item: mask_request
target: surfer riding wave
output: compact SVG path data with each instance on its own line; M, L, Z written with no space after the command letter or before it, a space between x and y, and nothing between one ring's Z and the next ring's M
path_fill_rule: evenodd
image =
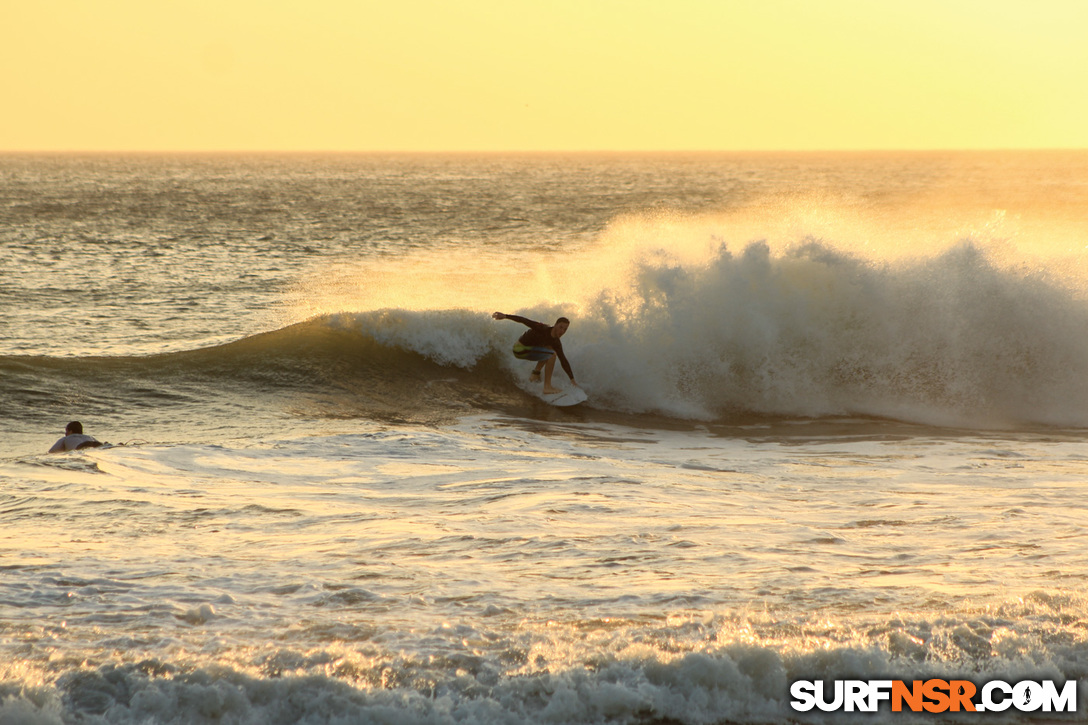
M539 382L542 368L544 373L543 394L559 394L561 390L552 386L551 381L556 358L558 358L572 385L577 386L571 367L564 353L560 339L569 328L570 322L566 317L561 317L551 326L519 316L496 312L491 316L497 320L508 319L525 325L530 328L519 339L513 348L513 355L519 359L536 361L537 365L531 374L531 381Z

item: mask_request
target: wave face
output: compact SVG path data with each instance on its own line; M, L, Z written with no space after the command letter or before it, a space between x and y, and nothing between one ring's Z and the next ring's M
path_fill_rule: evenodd
M0 393L20 415L21 424L56 428L78 411L81 418L106 422L124 438L147 439L141 431L150 427L171 430L178 440L203 440L210 430L219 430L218 438L236 428L248 428L259 436L306 419L364 418L397 421L437 422L462 413L478 399L481 407L500 405L503 392L494 390L498 376L447 367L423 355L376 340L375 325L384 315L365 315L366 320L330 315L219 346L147 356L56 358L24 356L0 357ZM417 327L434 332L441 327L439 313Z
M1001 427L1025 425L1088 426L1088 304L1072 290L1039 274L998 265L980 246L967 241L931 258L875 263L813 240L775 254L765 242L753 242L735 253L722 244L694 261L661 251L632 253L617 272L583 287L580 301L505 310L548 322L565 313L575 321L564 343L580 384L590 393L592 410L725 423L754 415L788 419L833 416L875 416L929 424ZM323 315L276 331L209 348L151 356L76 358L3 357L4 396L31 409L57 413L74 398L105 413L122 400L132 410L195 402L228 416L246 405L273 406L316 417L389 416L428 419L475 409L524 409L530 398L520 390L530 365L513 359L508 349L525 328L514 322L494 322L483 309L387 309Z

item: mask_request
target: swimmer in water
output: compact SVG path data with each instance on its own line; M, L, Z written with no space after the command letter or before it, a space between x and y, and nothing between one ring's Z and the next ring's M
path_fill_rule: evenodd
M65 436L57 441L48 452L51 453L63 452L101 446L102 444L93 437L83 433L83 429L81 423L77 421L72 421L65 427Z

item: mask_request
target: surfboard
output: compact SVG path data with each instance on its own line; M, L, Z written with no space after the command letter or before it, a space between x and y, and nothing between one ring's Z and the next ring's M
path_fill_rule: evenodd
M544 394L540 388L535 388L531 392L545 402L553 406L564 407L575 405L586 401L588 397L582 388L575 386L564 388L558 394Z

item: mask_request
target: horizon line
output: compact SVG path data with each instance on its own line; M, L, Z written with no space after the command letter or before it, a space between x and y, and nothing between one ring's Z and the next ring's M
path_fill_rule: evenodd
M1077 152L1088 151L1088 147L1075 147L1042 146L1038 147L945 147L911 148L878 147L866 148L800 148L724 149L300 149L169 149L127 149L123 148L103 149L0 149L0 155L131 154L137 155L184 154L227 155L253 154L270 155L274 154L295 155L323 154L392 155L489 155L512 154L539 155L552 154L691 154L850 153L928 153L973 152L989 153L1004 152Z

